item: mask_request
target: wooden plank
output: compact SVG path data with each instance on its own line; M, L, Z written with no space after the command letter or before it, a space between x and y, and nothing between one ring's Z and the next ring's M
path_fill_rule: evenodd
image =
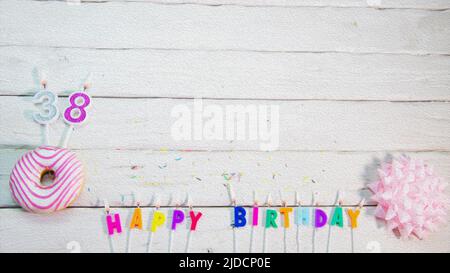
M0 252L70 252L73 246L79 246L80 252L112 252L105 227L103 209L70 209L49 215L30 214L17 209L1 209L0 214L0 233ZM374 219L374 208L365 208L361 214L359 221L359 228L354 231L354 252L450 252L450 247L448 243L450 231L449 225L425 240L403 240L396 238L392 232L387 231L381 223ZM198 229L192 237L190 247L190 252L233 252L233 232L231 226L231 208L198 208L204 215L198 225ZM124 233L113 237L113 249L117 252L125 252L128 237L131 238L131 252L146 252L148 239L149 231L137 231L129 235L126 228L132 213L132 209L118 209L124 225ZM330 252L351 252L351 230L346 227L342 229L332 228L332 237L329 248ZM283 252L284 247L283 238L284 228L270 229L266 235L269 236L267 252ZM154 235L152 247L153 252L168 252L169 229L165 226ZM238 252L249 252L250 228L244 228L236 231L237 242L236 247ZM174 252L184 252L187 239L187 228L181 225L175 234L173 248ZM303 227L300 232L301 238L301 252L312 252L312 227ZM328 226L316 232L315 245L316 252L327 252ZM286 248L288 252L296 252L296 228L292 227L286 230L287 242ZM256 228L254 238L254 252L262 252L263 228ZM143 209L146 230L151 217L151 209ZM169 214L171 210L162 209L162 211ZM330 209L324 209L329 213Z
M288 204L295 204L295 192L299 191L303 204L310 205L312 192L316 191L320 193L318 200L322 205L334 205L337 190L344 191L346 205L357 205L363 196L369 202L371 194L365 186L378 178L376 170L381 163L400 153L379 152L375 153L294 152L168 152L164 151L158 152L146 151L141 149L132 151L122 150L81 150L76 152L85 164L87 181L83 193L73 206L93 207L102 205L105 198L114 206L133 206L135 201L134 193L140 193L143 205L151 205L155 193L159 196L162 205L170 205L171 194L175 200L171 204L184 202L188 191L197 206L226 206L230 204L226 183L232 183L237 194L238 204L253 205L253 190L257 190L260 202L265 202L266 194L271 193L275 204L281 205L280 191ZM9 150L1 149L0 154L0 207L18 206L12 200L9 189L9 175L15 163L26 150ZM450 181L450 153L425 152L427 153L408 153L411 157L423 159L433 165L435 169L446 181Z
M323 8L317 7L292 9L280 8L252 8L232 6L215 7L194 5L151 5L133 2L125 3L112 2L86 5L68 5L64 2L16 1L1 1L0 6L2 13L2 30L0 34L0 45L12 45L124 49L131 48L185 49L198 50L217 50L321 52L384 53L417 54L450 54L450 46L448 40L450 29L446 27L450 22L450 11L438 12L419 10L395 10ZM117 18L133 18L133 20L121 20Z
M390 8L409 9L443 10L450 8L449 2L445 0L399 0L368 0L366 1L356 0L285 0L281 1L277 0L260 0L256 1L252 0L163 0L108 0L107 2L141 2L159 4L192 4L218 6L223 5L234 5L250 7L271 7L275 6L286 7L338 7L342 8L349 7L365 7L386 9ZM68 0L68 2L73 4L84 3L92 3L105 2L104 0Z
M255 101L203 100L203 109L215 105L225 114L232 106L267 106L274 111L279 107L279 131L276 127L276 117L265 116L274 127L269 141L262 139L260 133L254 141L247 134L242 141L235 138L227 140L224 132L231 127L225 124L223 130L223 138L219 140L209 140L203 136L195 141L192 135L192 140L177 140L171 132L173 124L179 119L171 116L174 107L186 106L193 119L194 100L152 99L112 99L98 98L93 101L93 107L89 109L90 125L75 131L69 146L78 149L148 149L157 150L161 148L203 150L259 150L266 149L265 144L272 142L277 150L324 151L381 151L385 150L416 151L438 150L447 151L450 146L450 108L448 103L407 103L373 102L286 101ZM40 144L42 135L39 125L32 121L32 113L38 109L31 103L31 97L3 97L0 101L0 108L3 113L0 117L0 124L5 128L0 135L0 146L5 148L35 146ZM51 126L51 143L57 144L66 127L62 121ZM60 99L61 109L67 107L67 99ZM204 122L211 120L204 117ZM277 135L279 139L277 148Z
M32 48L26 47L2 47L0 51L0 69L0 95L29 95L34 93L39 82L37 74L39 69L47 71L49 88L61 94L68 89L78 88L89 71L93 73L93 86L92 95L114 97L182 97L277 99L289 100L304 99L349 100L393 100L397 101L438 100L450 100L450 78L448 74L450 67L449 57L439 56L377 55L359 55L336 53L313 54L244 52L217 52L134 50L117 51L113 50Z

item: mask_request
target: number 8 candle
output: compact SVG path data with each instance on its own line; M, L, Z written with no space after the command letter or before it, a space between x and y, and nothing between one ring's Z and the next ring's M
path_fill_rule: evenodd
M69 124L69 127L62 144L63 147L67 147L67 144L71 134L74 129L74 125L80 125L84 123L87 119L88 115L86 110L91 104L91 97L86 93L87 85L84 86L84 91L80 91L72 93L69 97L69 107L66 108L64 112L64 119L67 124Z

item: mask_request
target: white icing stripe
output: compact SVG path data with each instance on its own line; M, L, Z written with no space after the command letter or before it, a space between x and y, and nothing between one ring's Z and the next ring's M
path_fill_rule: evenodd
M81 190L84 179L82 163L77 159L75 154L68 150L55 147L40 147L35 150L27 153L18 161L11 173L10 182L10 187L14 199L25 209L35 212L51 212L65 208L75 200ZM47 170L51 170L55 172L55 178L53 182L50 186L43 186L40 182L40 175Z
M74 185L60 201L56 209L58 210L64 208L75 200L75 196L76 198L81 190L82 185ZM81 174L80 178L82 176Z
M35 203L44 206L46 203L55 201L58 197L67 187L69 183L82 173L81 168L76 168L61 182L59 183L58 187L50 188L47 190L38 188L34 185L30 185L24 182L26 180L19 176L17 170L13 171L12 176L19 185L22 190L21 192L26 196L24 197L32 196L30 197L36 198Z
M25 187L21 183L17 183L18 181L13 174L12 178L16 183L17 188L19 191L19 195L23 197L22 199L25 200L28 207L45 211L55 211L56 207L60 200L66 196L68 191L72 188L76 187L79 178L82 177L82 173L80 172L75 176L74 176L69 185L65 184L62 185L63 187L58 194L53 195L52 198L43 199L39 199L32 195L30 195L31 192Z

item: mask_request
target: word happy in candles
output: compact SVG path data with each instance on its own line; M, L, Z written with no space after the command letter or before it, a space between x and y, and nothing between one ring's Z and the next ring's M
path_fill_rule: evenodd
M122 233L122 226L121 219L119 213L115 213L113 214L107 214L106 218L106 222L109 236L115 233ZM153 214L151 222L149 228L148 228L151 232L155 232L166 223L167 219L166 214L156 209ZM129 227L131 229L143 229L143 221L142 212L141 208L137 207L134 211ZM179 224L181 224L185 221L187 217L184 211L176 209L174 209L172 215L171 229L176 230ZM203 214L200 212L196 212L190 209L189 214L189 218L191 219L190 228L191 231L195 231L198 223Z

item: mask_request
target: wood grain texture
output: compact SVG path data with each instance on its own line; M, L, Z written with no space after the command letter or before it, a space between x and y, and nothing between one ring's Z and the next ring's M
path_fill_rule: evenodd
M110 252L111 248L106 232L106 226L104 220L105 215L103 209L68 209L52 215L40 215L32 214L16 209L0 209L0 218L9 220L0 222L0 252L6 251L19 252L40 252L44 249L49 252L71 252L67 248L68 244L74 241L78 243L82 252ZM373 216L374 208L365 208L361 213L359 221L360 227L354 231L354 252L450 252L450 247L448 243L450 231L448 226L423 241L398 239L392 232L387 231L382 223L376 221ZM191 239L190 252L233 252L233 232L231 226L231 208L196 208L205 214L198 224L198 229ZM130 236L125 228L123 234L113 237L113 249L117 252L125 252L128 238L131 238L131 252L146 252L149 233L148 231L135 231ZM347 227L342 229L332 228L332 236L329 248L330 252L351 252L351 230ZM168 252L169 229L165 227L154 235L152 247L153 252ZM269 230L268 252L283 252L283 228ZM236 231L237 243L236 247L238 252L249 252L250 228L245 228ZM186 228L182 225L175 235L173 248L174 252L184 252L187 238ZM328 226L316 232L315 248L316 252L327 252ZM304 226L301 230L301 252L312 252L312 229ZM287 252L296 252L296 228L289 228L287 232ZM258 227L255 231L254 252L262 252L263 229ZM128 225L133 209L116 209L120 214L124 225ZM151 218L151 209L143 209L144 221L144 228L148 229L148 224ZM161 209L170 215L171 209ZM325 208L328 214L332 208Z
M145 50L111 50L20 47L0 47L0 95L32 95L39 84L38 71L46 71L49 78L49 88L61 94L68 89L79 87L89 71L93 74L94 87L91 92L92 96L123 97L219 98L305 100L388 100L393 101L450 100L450 57L444 56L376 55L358 55L343 53L272 53L250 52L216 52Z
M227 183L232 183L237 194L238 203L244 205L253 205L252 194L255 189L261 203L265 202L267 194L272 193L274 204L281 205L280 190L287 204L295 205L295 191L299 192L303 204L311 205L312 191L320 192L318 200L321 205L334 205L337 190L344 192L345 205L357 205L361 199L366 197L368 204L373 204L370 200L371 193L366 189L367 184L377 179L377 169L382 162L400 153L379 152L375 153L295 152L177 152L134 150L81 150L76 153L85 164L87 179L85 189L78 200L72 205L87 207L102 206L105 198L114 206L131 206L135 204L135 194L139 194L143 205L152 205L154 194L159 196L162 205L172 206L178 203L184 203L188 191L197 206L229 206L230 201L226 186ZM15 163L26 150L0 150L0 207L17 206L11 198L8 184L10 172ZM413 157L427 160L446 181L450 181L450 153L425 152L427 153L408 153Z
M321 151L325 150L342 151L376 151L380 150L421 151L437 150L448 151L450 146L450 108L448 103L415 103L296 101L232 101L222 100L209 102L205 100L203 106L214 104L225 110L226 105L279 105L279 150ZM162 148L173 150L189 149L196 150L262 150L260 144L267 142L247 139L234 141L218 140L183 140L175 141L171 133L171 125L178 119L170 117L172 109L177 105L185 105L193 109L193 100L151 99L106 99L98 98L92 102L94 106L89 110L90 125L75 131L70 143L70 148L81 149L95 148L100 149L147 149L158 150ZM0 103L0 107L4 113L0 117L0 122L4 128L12 128L0 134L0 146L5 147L14 147L35 146L41 143L42 134L37 124L32 121L32 113L37 110L29 97L3 97ZM67 126L61 121L51 126L52 143L56 145ZM67 100L61 100L61 109L67 108Z
M450 8L450 3L445 0L365 0L288 0L207 0L108 0L107 2L139 2L159 4L191 4L215 6L228 5L233 5L251 7L257 7L261 6L266 7L271 7L275 6L280 7L338 7L342 8L351 7L375 8L386 9L392 8L401 9L415 9L442 10ZM89 3L104 2L104 0L72 0L73 3Z
M68 5L64 2L2 1L0 5L2 12L2 30L0 34L0 46L9 45L124 49L135 48L210 50L300 52L334 52L424 54L450 54L450 29L446 27L450 22L450 11L439 12L420 10L394 10L319 8L289 9L273 7L269 8L251 8L232 6L215 7L192 5L149 5L145 3L123 2L94 3L87 5ZM121 20L121 18L132 18L132 20Z
M257 189L260 201L270 192L277 206L281 203L279 191L290 205L294 203L294 191L300 192L303 203L310 205L312 191L320 192L319 203L327 210L332 210L337 189L345 191L345 205L354 205L363 197L370 197L366 184L376 178L376 169L381 162L403 153L427 160L445 180L450 181L450 61L450 2L443 0L367 0L287 0L283 1L217 0L89 0L79 4L62 1L0 0L0 252L69 252L70 242L79 243L82 252L110 252L111 248L105 233L103 199L107 198L121 215L125 225L129 223L136 191L148 206L156 193L168 212L189 192L195 203L205 215L192 240L191 252L231 252L233 248L230 202L224 184L231 173L241 174L231 179L239 204L251 205L252 191ZM43 70L47 71L50 89L61 94L61 110L67 105L66 95L78 89L88 72L93 72L93 108L89 110L89 125L75 131L70 145L85 163L88 180L84 192L72 207L52 215L37 215L24 212L11 199L8 186L9 174L14 164L22 154L41 143L42 133L30 116L36 109L30 100L39 83L37 73ZM169 113L176 105L184 104L191 107L195 97L205 97L204 105L276 105L280 107L280 151L262 153L257 141L174 141L169 129L174 120ZM373 217L373 204L369 202L361 216L359 229L355 233L355 252L379 250L383 252L450 252L450 226L422 241L398 239ZM350 229L334 229L330 252L351 252ZM269 252L283 252L283 229L270 231ZM154 240L154 252L168 252L169 229L164 228ZM132 233L133 252L145 252L149 232ZM248 252L250 229L238 230L238 252ZM312 252L312 230L307 228L302 231L301 252ZM317 233L315 246L318 252L326 252L328 228ZM65 128L62 121L51 126L51 142L56 145ZM184 252L186 232L184 226L176 235L175 252ZM128 237L127 232L114 239L115 250L124 253ZM295 252L295 228L288 230L288 252ZM262 251L262 228L256 231L256 251ZM145 228L150 220L150 208L144 207Z

